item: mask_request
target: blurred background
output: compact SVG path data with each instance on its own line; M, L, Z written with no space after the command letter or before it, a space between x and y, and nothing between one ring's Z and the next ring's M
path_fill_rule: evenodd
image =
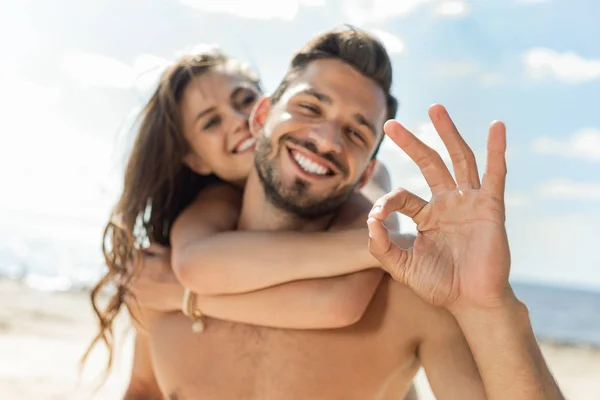
M529 306L536 333L546 344L545 353L561 383L574 398L583 399L599 388L587 374L600 373L600 217L600 3L592 0L491 0L457 1L435 0L206 0L93 0L81 1L3 0L0 4L0 180L3 190L0 199L0 366L0 398L75 398L64 389L75 374L73 365L96 329L84 293L104 272L100 248L102 229L120 190L124 163L135 132L135 118L154 88L158 77L169 61L201 44L218 44L230 55L246 60L259 71L267 92L276 88L294 51L314 35L341 23L349 23L374 33L385 43L394 61L394 94L401 100L397 118L447 158L444 147L427 118L427 107L434 102L446 105L464 137L477 154L481 172L484 168L487 127L496 118L506 122L508 129L508 225L513 261L512 279L518 294ZM387 139L379 156L391 171L394 186L403 186L428 198L429 192L416 166ZM126 379L128 362L112 387L118 389ZM415 231L411 222L402 218L402 230ZM55 369L59 359L69 367Z

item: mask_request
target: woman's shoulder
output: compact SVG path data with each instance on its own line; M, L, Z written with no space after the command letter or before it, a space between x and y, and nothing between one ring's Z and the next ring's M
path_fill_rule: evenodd
M240 190L226 183L219 182L205 187L197 196L181 213L176 219L171 230L171 239L180 243L188 243L196 239L199 234L203 238L208 230L215 233L235 229L241 208L241 202L242 194Z

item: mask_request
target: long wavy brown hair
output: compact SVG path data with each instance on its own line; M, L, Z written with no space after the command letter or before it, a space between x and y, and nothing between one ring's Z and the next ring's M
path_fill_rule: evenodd
M112 366L114 341L113 322L122 306L127 284L140 265L137 251L154 242L168 247L171 226L177 216L205 186L217 180L214 176L200 176L181 162L191 149L183 136L179 103L186 88L193 79L218 66L224 66L243 76L260 89L258 76L245 64L229 58L218 49L214 48L198 53L182 56L162 74L156 90L140 114L140 125L125 170L123 191L111 214L103 235L102 250L108 270L91 291L92 306L99 323L99 331L82 358L83 365L96 344L102 341L109 351L107 370ZM115 290L103 308L100 304L101 295L107 289ZM133 271L127 269L127 263L134 266Z

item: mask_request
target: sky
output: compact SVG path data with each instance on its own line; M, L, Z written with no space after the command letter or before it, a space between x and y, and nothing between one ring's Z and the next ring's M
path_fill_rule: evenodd
M600 49L595 38L600 37L600 3L592 0L490 0L468 1L430 0L221 0L153 0L99 0L9 1L0 3L0 126L0 179L3 189L0 199L0 270L17 275L30 271L49 276L66 274L79 281L93 280L101 271L100 245L102 229L121 187L123 165L135 131L131 128L138 111L155 86L157 76L172 59L203 44L217 44L233 56L244 59L260 71L266 91L274 90L295 50L314 35L345 22L376 34L386 44L394 63L394 93L401 103L397 118L447 159L448 155L427 118L428 105L442 102L477 156L481 172L484 168L486 131L492 120L504 120L508 129L507 220L515 280L600 289L600 111ZM394 186L404 187L428 198L430 194L416 166L390 141L384 142L380 158L391 171ZM414 231L414 224L402 218L403 230Z

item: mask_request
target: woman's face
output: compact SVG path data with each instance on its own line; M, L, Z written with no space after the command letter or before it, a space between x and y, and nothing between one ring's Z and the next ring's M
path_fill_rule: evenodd
M224 181L243 185L253 165L254 139L249 131L248 120L253 107L260 96L260 92L247 78L224 67L216 67L193 79L186 88L180 103L183 131L184 135L190 146L190 152L183 161L194 171L203 175L214 174Z

